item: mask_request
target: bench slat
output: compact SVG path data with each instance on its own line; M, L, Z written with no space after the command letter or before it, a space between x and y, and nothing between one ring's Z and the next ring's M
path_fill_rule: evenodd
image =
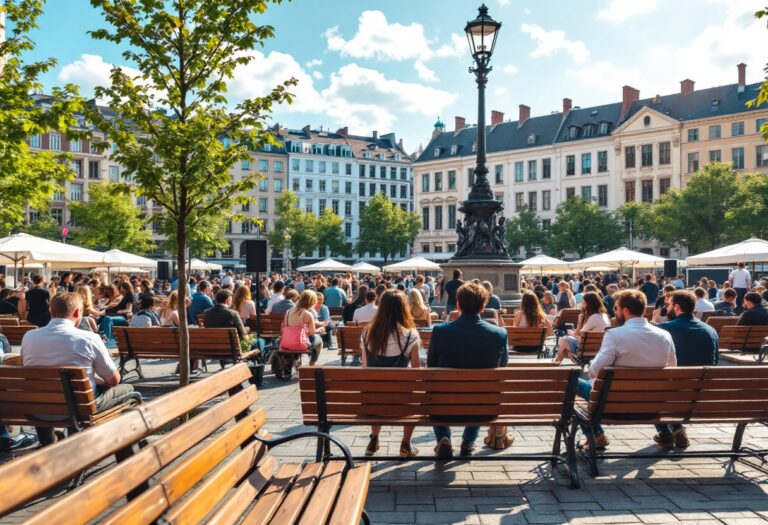
M366 382L344 381L338 381L326 382L326 392L353 392L358 394L363 393L386 392L408 392L423 391L453 393L518 392L526 392L560 390L565 391L568 381L530 381L526 380L514 381L475 381L471 382L447 381L434 382L430 381L371 381ZM306 392L314 392L315 383L311 380L303 381L300 386L302 395ZM513 367L518 370L525 367Z
M292 524L296 522L314 487L318 479L322 473L323 467L323 463L312 463L306 465L292 486L289 492L273 518L272 522L276 524Z
M359 517L362 512L368 491L371 473L371 467L370 463L365 463L350 470L347 474L346 480L338 497L334 511L329 522L332 525L357 525Z
M300 525L314 525L326 523L330 515L343 480L344 463L340 461L331 461L326 466L320 478L317 483L311 499L306 506L299 522Z
M439 405L486 404L511 403L562 403L565 398L565 390L548 392L515 392L493 393L474 393L470 394L453 392L453 393L416 392L410 393L367 393L354 395L354 402L366 405L389 404L424 403ZM326 392L325 397L329 406L336 403L350 403L350 396L348 392ZM315 391L303 391L301 398L302 403L317 403L317 397Z
M270 456L268 456L259 464L258 468L245 479L231 496L225 500L221 507L209 518L208 525L233 525L239 521L242 515L261 491L269 482L276 470L278 464L277 460Z
M266 525L270 521L281 504L290 487L301 470L301 465L288 463L282 465L265 490L242 521L242 525Z

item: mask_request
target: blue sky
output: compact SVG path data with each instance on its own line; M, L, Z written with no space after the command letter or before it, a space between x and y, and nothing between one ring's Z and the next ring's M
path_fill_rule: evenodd
M471 62L463 30L466 21L475 17L479 3L462 0L389 0L296 0L270 8L257 22L275 25L276 38L254 53L255 60L237 76L230 89L233 99L259 95L280 80L294 76L300 80L294 105L277 110L273 119L293 129L308 125L334 129L347 124L353 133L395 132L409 151L427 143L438 114L451 130L455 114L466 117L468 123L476 122L476 87L467 69ZM564 96L583 107L620 100L622 85L629 84L641 91L641 97L678 91L680 79L692 78L700 88L736 82L736 63L747 62L747 82L759 81L768 55L768 29L751 15L764 4L764 0L606 0L556 1L486 0L492 16L503 23L497 44L487 95L487 108L501 111L516 121L519 103L529 105L533 116L560 109ZM36 57L56 56L58 67L43 80L47 87L71 81L81 85L83 94L90 97L94 86L107 82L110 64L127 65L114 44L91 40L86 32L102 25L101 15L85 0L49 0L36 35Z

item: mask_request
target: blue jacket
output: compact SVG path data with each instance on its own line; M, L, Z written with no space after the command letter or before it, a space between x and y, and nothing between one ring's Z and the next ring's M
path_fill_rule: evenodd
M191 295L191 303L187 310L188 320L189 324L197 325L197 320L196 316L203 313L214 306L213 300L208 296L201 292L197 292Z
M324 291L324 304L330 308L337 308L346 305L348 300L345 292L341 289L335 286L331 286Z
M441 367L469 369L507 367L508 359L507 331L481 319L479 315L471 315L463 314L453 322L433 326L427 361L427 367Z
M709 366L717 364L718 356L719 336L714 328L696 318L691 314L684 314L673 320L659 324L659 328L666 330L671 334L675 347L678 366Z

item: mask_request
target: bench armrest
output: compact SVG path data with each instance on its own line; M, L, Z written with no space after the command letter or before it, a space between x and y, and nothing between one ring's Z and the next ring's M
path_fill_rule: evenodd
M346 445L337 438L326 433L315 431L306 431L276 439L266 439L254 434L254 438L271 448L285 443L304 438L317 438L332 442L340 448L344 456L347 467L350 469L355 467L355 465L350 452Z

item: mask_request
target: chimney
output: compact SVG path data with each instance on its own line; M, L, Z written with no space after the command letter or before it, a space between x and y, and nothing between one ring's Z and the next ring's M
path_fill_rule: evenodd
M567 117L567 116L570 111L572 107L572 100L569 98L563 98L563 108L562 112L563 114L563 118Z
M372 138L375 140L379 139L378 138L378 134L377 130L374 130L372 133Z
M681 93L683 96L687 96L694 92L694 87L695 81L688 79L686 79L680 82L681 86Z
M311 137L311 129L309 124L306 125L306 126L302 128L302 130L306 137L309 138Z
M525 122L530 116L530 107L521 103L519 106L518 127L522 126Z
M622 105L620 117L620 121L624 119L628 113L630 108L633 103L639 100L640 91L630 86L624 85L622 91Z
M459 131L465 127L465 118L460 116L455 116L455 131Z
M402 150L404 149L403 142L403 138L399 139L398 144L399 148Z
M338 129L336 133L340 135L347 136L348 134L348 126L344 126L346 127L340 128Z
M499 111L493 110L491 112L491 126L496 125L502 123L504 118L504 113Z
M744 91L746 82L746 63L741 63L737 65L738 71L738 90L740 93Z

